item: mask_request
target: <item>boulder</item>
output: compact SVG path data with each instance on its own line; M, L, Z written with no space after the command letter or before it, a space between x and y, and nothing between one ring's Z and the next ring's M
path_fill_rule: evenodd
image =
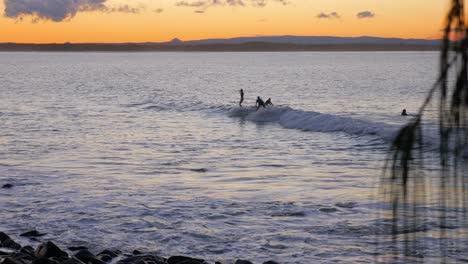
M72 246L67 248L72 251L77 251L85 249L89 249L85 246Z
M253 264L251 261L238 259L235 263L236 264Z
M68 257L68 254L62 250L52 242L48 241L39 245L35 252L35 256L39 258L42 257L50 258L53 257Z
M25 254L29 255L29 256L33 257L35 256L34 252L34 248L31 246L25 246L21 248L19 252Z
M1 243L6 240L9 239L11 239L8 235L3 232L0 232L0 243Z
M201 259L197 259L189 257L183 256L172 256L166 261L170 264L201 264L205 263L205 261Z
M86 250L81 250L75 254L75 258L79 259L80 260L85 263L90 264L104 264L104 262L100 260L93 254L90 251Z
M132 256L118 261L117 264L168 264L164 258L158 256L150 255L139 255L135 256Z
M98 256L103 255L107 255L111 257L112 258L113 258L117 257L120 253L120 251L111 250L107 249L106 249L96 255Z
M20 260L24 262L31 262L36 258L32 255L30 255L26 253L16 252L17 253L12 253L10 256L15 259L18 260Z
M6 258L1 262L0 263L1 264L30 264L28 263L27 263L19 259L16 259L12 257L8 257Z
M11 239L7 239L3 241L2 240L1 246L3 247L17 250L21 248L21 245L20 245L13 240Z
M6 184L2 185L2 188L7 189L9 189L13 187L13 185L11 184Z
M55 260L47 258L41 257L43 258L38 258L33 261L32 260L32 264L59 264L59 262Z
M109 255L105 254L101 254L96 257L96 258L101 261L105 262L109 262L112 261L113 258Z
M45 233L41 233L35 230L33 230L20 234L20 236L27 237L40 237L46 235Z
M62 264L84 264L83 262L78 259L74 257L72 257L68 259L61 262L59 263Z

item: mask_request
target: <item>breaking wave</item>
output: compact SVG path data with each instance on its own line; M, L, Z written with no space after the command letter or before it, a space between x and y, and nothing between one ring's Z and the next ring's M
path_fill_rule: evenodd
M238 107L227 110L228 116L240 118L250 121L260 123L277 123L285 128L292 129L297 129L305 131L324 132L342 132L353 135L369 135L376 136L389 141L393 139L398 131L400 126L345 117L335 115L309 111L298 110L287 107L275 107L256 110L255 108L241 108Z

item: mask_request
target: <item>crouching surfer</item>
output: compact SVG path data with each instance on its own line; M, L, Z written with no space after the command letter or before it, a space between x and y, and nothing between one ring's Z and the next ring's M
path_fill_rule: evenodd
M266 102L265 101L265 106L270 106L268 105L274 106L272 102L271 103L271 98L268 98Z
M259 97L261 96L258 96L256 102L257 112L260 107L260 106L264 106L262 107L265 108L265 102Z

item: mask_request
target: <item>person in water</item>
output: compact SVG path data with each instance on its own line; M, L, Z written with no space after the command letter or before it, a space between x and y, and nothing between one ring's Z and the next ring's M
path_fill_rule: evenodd
M404 110L403 108L401 115L403 116L407 116L408 115L405 108Z
M258 96L256 102L257 110L257 112L261 105L262 106L265 108L265 102L259 97L261 96Z
M244 100L244 93L243 89L240 89L239 94L240 92L240 99L239 106L242 107L242 103Z
M272 101L271 103L271 98L268 98L266 102L265 101L265 106L271 105L272 107L273 105Z

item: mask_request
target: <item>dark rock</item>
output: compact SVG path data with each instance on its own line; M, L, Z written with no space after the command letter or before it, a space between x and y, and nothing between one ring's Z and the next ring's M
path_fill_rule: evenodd
M189 257L183 256L172 256L166 261L170 264L201 264L205 263L205 261L201 259L197 259Z
M11 239L8 235L3 232L0 232L0 242L2 242L8 239Z
M205 262L199 262L195 260L187 260L185 261L179 262L176 264L208 264Z
M108 262L112 261L112 257L106 254L101 254L97 256L97 259L104 262Z
M254 264L250 261L246 260L240 260L240 259L236 261L235 264Z
M27 263L26 262L19 259L16 259L12 257L8 257L4 259L1 263L2 264L29 264Z
M1 244L2 247L13 249L17 250L21 248L21 245L20 245L11 239L8 239L4 240Z
M67 248L72 251L77 251L87 249L85 250L89 249L85 246L72 246Z
M35 257L34 250L35 249L30 246L25 246L21 248L19 252L20 253L27 255L33 258Z
M59 262L52 259L46 258L38 258L33 261L32 260L32 264L59 264Z
M53 257L49 259L59 262L57 263L60 263L69 259L69 257L62 256L60 257Z
M93 254L90 251L86 250L81 250L75 254L75 258L79 259L80 260L85 263L90 264L104 264L104 262L100 260Z
M215 264L223 264L221 262L217 261L216 260Z
M167 262L162 258L158 256L148 255L139 255L135 256L132 256L121 260L116 263L118 264L167 264Z
M68 254L62 250L52 242L49 241L38 246L38 247L35 252L35 256L39 258L42 257L50 258L53 257L68 257Z
M262 264L280 264L277 262L273 261L269 260L271 261L267 261Z
M13 187L13 185L11 184L6 184L2 185L2 188L7 189L9 189Z
M323 207L325 208L320 208L319 210L320 212L329 213L337 212L338 210L338 209L331 207Z
M0 251L0 256L7 256L11 254L11 253L6 252L2 251Z
M98 254L96 255L98 256L103 255L107 255L111 257L112 258L113 258L117 257L120 253L120 251L115 250L111 250L105 249L107 250L104 250Z
M34 256L27 254L19 252L17 252L10 255L10 256L15 259L20 260L24 262L32 262L35 258Z
M72 257L70 258L65 260L59 263L62 264L84 264L83 262L78 259L74 257Z
M20 236L27 237L40 237L46 235L45 233L41 233L35 230L33 230L20 234Z
M24 253L29 255L34 256L34 249L33 247L28 245L29 246L25 246L21 248L20 253Z
M138 250L135 250L131 253L134 255L141 255L142 253L142 252Z
M196 169L190 169L191 171L196 172L204 173L208 171L208 169L204 168L200 168Z

